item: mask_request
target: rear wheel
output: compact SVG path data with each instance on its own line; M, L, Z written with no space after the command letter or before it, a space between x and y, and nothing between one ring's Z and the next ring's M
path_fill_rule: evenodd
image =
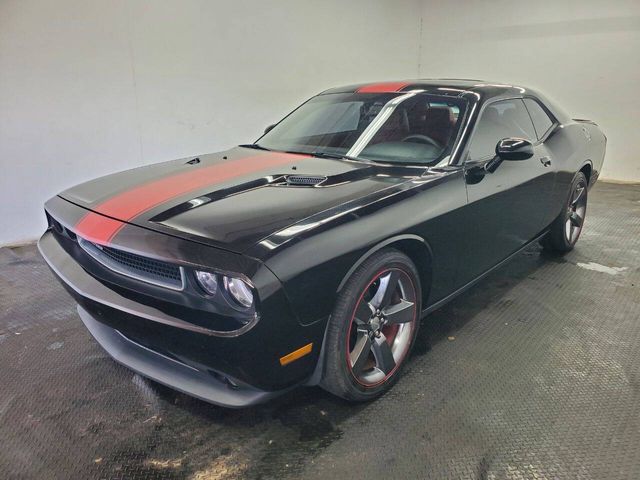
M573 249L582 231L586 214L588 190L587 187L587 180L583 172L578 172L574 178L571 189L571 192L562 211L553 223L549 232L545 237L542 242L543 247L548 250L560 253L565 253Z
M348 400L363 401L377 397L395 383L408 356L417 334L421 304L421 289L418 274L414 265L408 257L397 250L387 249L368 259L353 273L339 297L327 329L325 367L321 386L333 393Z

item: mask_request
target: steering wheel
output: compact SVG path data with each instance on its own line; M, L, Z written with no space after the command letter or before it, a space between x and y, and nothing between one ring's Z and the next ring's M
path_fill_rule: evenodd
M413 134L406 137L401 140L403 142L408 142L428 144L433 146L437 148L442 148L442 146L437 142L430 137L425 135L419 134Z

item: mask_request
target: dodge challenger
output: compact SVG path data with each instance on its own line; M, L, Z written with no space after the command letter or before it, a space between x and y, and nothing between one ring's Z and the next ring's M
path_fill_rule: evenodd
M573 249L583 228L589 190L599 177L607 139L594 122L573 118L533 89L479 81L443 79L377 83L330 89L313 97L266 131L257 141L222 152L162 163L106 176L71 188L50 199L45 206L48 228L39 241L39 250L63 286L77 300L79 316L95 339L114 359L147 378L223 407L241 407L259 403L300 385L317 385L351 402L373 399L389 389L398 379L413 347L421 318L458 295L535 241L560 254Z

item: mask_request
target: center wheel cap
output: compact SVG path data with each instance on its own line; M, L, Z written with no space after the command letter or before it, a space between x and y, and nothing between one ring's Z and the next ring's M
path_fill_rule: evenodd
M369 326L372 332L376 332L383 326L384 322L383 317L377 315L373 317L372 317L369 323Z

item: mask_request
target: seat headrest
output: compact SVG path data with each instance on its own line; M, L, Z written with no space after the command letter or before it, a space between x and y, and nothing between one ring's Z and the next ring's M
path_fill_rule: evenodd
M429 108L428 104L421 102L417 102L413 107L408 110L408 118L409 124L414 131L422 129L426 120L427 114Z
M496 124L502 123L501 122L501 116L499 112L495 107L489 106L484 111L482 115L482 120Z
M452 123L453 119L452 112L450 108L445 106L433 106L428 109L427 120L431 123Z

